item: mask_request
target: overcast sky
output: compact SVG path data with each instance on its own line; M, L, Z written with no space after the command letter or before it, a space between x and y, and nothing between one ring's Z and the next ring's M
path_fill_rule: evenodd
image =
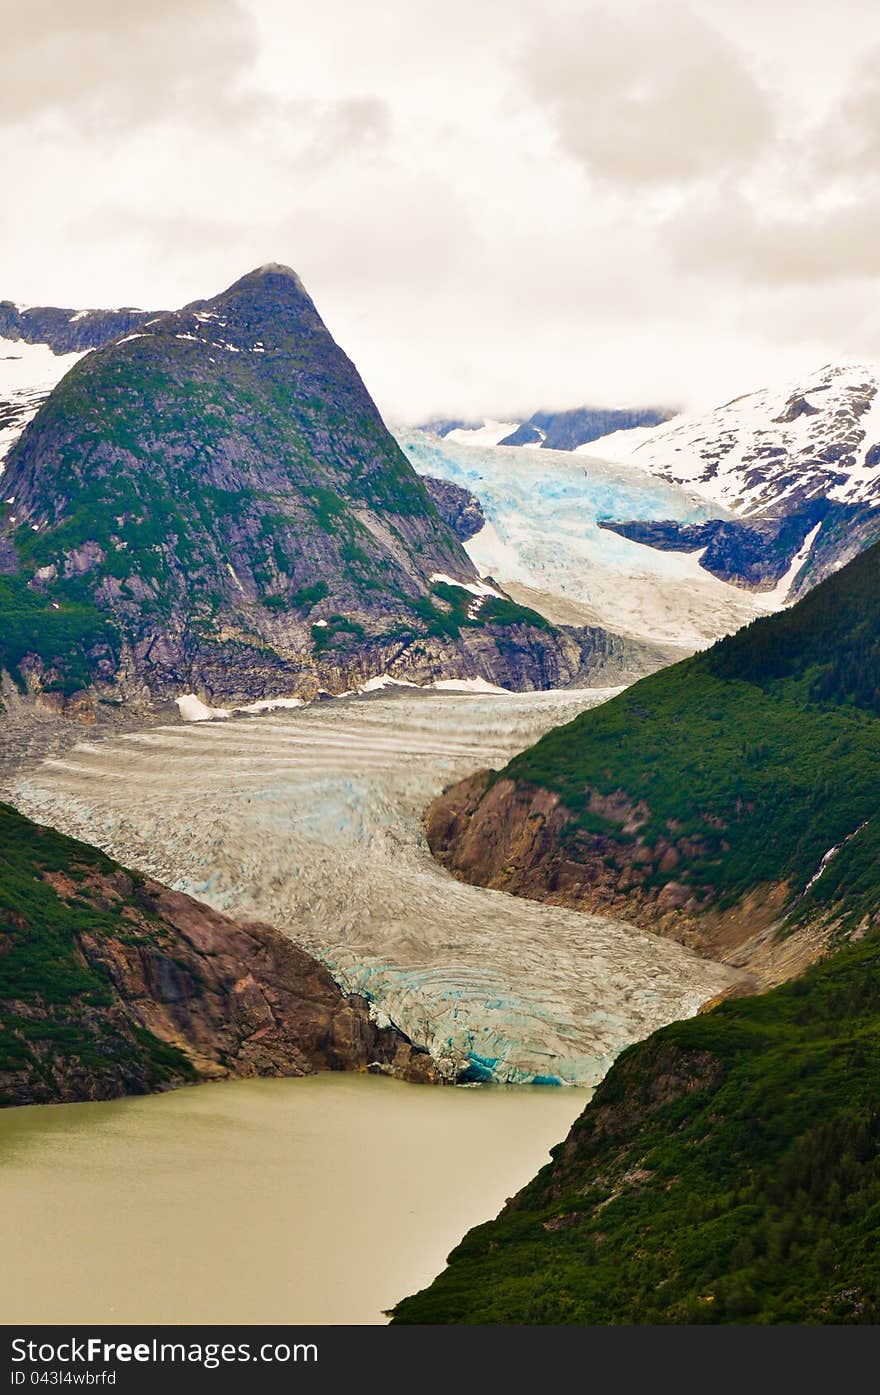
M0 0L0 167L5 172L0 224L0 296L28 303L172 307L215 292L267 260L292 264L387 415L523 413L542 405L650 403L703 406L838 356L880 357L880 8L875 0L698 0L688 3L572 0L149 0Z

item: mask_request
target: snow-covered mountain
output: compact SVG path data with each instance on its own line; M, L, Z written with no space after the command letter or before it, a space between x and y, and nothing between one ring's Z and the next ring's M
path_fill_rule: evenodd
M708 413L680 416L658 427L613 433L580 451L628 460L665 480L682 485L742 516L764 513L769 507L783 505L791 513L793 506L821 497L840 503L880 503L880 365L832 363L799 381L741 396Z
M442 418L419 424L418 429L445 439L478 446L518 446L570 451L613 433L642 430L670 420L675 414L666 408L611 408L581 407L556 411L538 410L528 418L497 419L489 416L478 420Z
M0 301L0 465L10 449L51 391L71 367L86 353L129 331L149 317L152 312L129 308L114 310L27 306L9 301Z
M716 508L720 518L728 509L738 521L699 531L641 526L648 515L633 515L625 535L658 547L700 551L702 566L735 583L758 589L774 588L810 539L789 598L796 598L880 536L880 365L842 362L827 365L798 381L739 397L710 412L679 417L654 429L615 433L582 450L633 464L668 482L688 489Z

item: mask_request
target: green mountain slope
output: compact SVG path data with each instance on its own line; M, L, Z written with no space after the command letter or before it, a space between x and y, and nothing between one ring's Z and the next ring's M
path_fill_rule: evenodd
M82 656L99 679L112 673L126 694L173 696L190 689L223 699L338 690L395 664L400 677L481 676L518 689L568 681L596 654L629 648L597 631L558 632L519 608L478 605L465 589L454 607L441 578L473 584L474 566L387 429L354 366L329 334L297 276L285 267L269 266L247 275L218 297L150 318L73 366L10 452L4 475L0 568L49 605L86 608L96 632L90 645L84 636L74 663L60 640L48 639L32 606L38 640L23 671L34 686L71 688L79 680ZM22 672L18 644L6 660Z
M876 1104L880 1065L880 778L880 547L872 548L785 613L759 622L551 733L505 768L447 792L428 817L432 842L458 874L588 907L612 905L652 927L690 936L708 952L775 958L771 984L824 954L819 962L762 995L734 998L656 1033L621 1056L549 1165L491 1222L469 1233L434 1284L397 1307L399 1322L514 1323L875 1323L880 1320L880 1113Z
M877 1323L880 1319L880 1118L876 1087L880 1072L880 944L874 935L764 996L729 1001L709 1013L663 1029L621 1056L551 1162L494 1220L469 1232L433 1285L397 1306L396 1321L408 1323Z
M532 895L553 895L586 908L614 907L651 925L699 933L699 926L728 927L747 904L755 921L784 909L798 919L823 912L858 923L880 882L872 880L870 852L880 835L876 811L880 752L880 548L874 546L788 611L756 622L713 648L635 685L610 702L555 730L500 771L473 783L463 800L450 791L430 814L431 845L460 876ZM542 790L554 813L528 841L521 837Z
M224 1076L301 1075L320 1069L362 1069L370 1065L417 1080L434 1077L432 1061L394 1029L377 1029L362 998L345 998L326 969L268 925L242 927L188 897L128 871L97 850L32 822L0 803L0 1105L105 1098Z

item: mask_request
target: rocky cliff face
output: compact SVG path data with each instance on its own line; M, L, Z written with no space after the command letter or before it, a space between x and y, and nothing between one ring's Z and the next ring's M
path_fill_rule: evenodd
M802 969L824 951L827 936L821 931L801 928L781 946L769 932L784 917L792 888L787 881L763 883L734 905L717 908L712 892L676 879L676 869L710 850L700 841L671 829L653 845L638 836L651 811L620 791L609 797L592 790L588 804L593 815L608 822L608 833L586 832L557 792L480 772L437 797L426 813L426 833L433 856L458 879L534 900L621 919L670 938L699 953L746 970L736 991L743 992L782 981Z
M393 1028L377 1028L362 997L345 997L326 969L269 925L239 925L186 896L128 872L93 849L29 822L6 805L0 805L2 883L0 887L0 1105L98 1099L165 1088L195 1080L261 1075L298 1076L321 1070L373 1070L427 1083L438 1079L432 1058Z
M468 881L590 911L609 912L676 938L714 957L752 968L763 983L784 979L821 951L835 925L871 927L879 920L880 888L874 863L880 828L876 815L878 704L880 545L875 545L788 610L756 622L701 654L664 670L548 735L499 772L484 772L446 791L427 811L427 833L433 852L454 874ZM785 937L773 932L785 920Z
M333 341L295 273L273 264L246 276L221 295L178 312L140 318L130 331L75 363L12 449L4 473L5 524L0 537L0 562L16 591L8 603L38 640L1 657L37 690L73 690L84 671L119 697L170 697L189 690L219 701L343 691L359 680L387 670L406 678L479 677L513 688L541 687L581 677L596 647L594 635L563 634L501 595L469 595L477 571L384 425L352 363ZM47 623L56 629L76 612L76 673L68 672L70 645L43 642Z
M45 345L56 355L68 355L102 347L113 339L129 333L157 312L134 308L77 310L69 308L41 306L20 306L10 301L0 301L0 339L13 344Z
M466 541L478 533L485 525L486 521L480 501L473 492L453 482L423 475L423 482L440 515L461 541Z

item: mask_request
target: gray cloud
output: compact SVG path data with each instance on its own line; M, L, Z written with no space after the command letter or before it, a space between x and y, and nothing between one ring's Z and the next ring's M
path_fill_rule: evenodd
M4 44L0 52L0 126L24 129L42 141L69 141L74 132L106 146L152 128L176 129L181 136L168 140L166 158L177 161L181 150L220 133L235 148L258 147L260 161L273 160L297 170L317 169L335 160L380 149L388 140L392 120L387 104L374 94L327 98L292 96L264 91L253 81L261 44L258 27L242 0L152 0L148 6L129 5L116 0L30 0L4 21Z
M593 4L535 28L523 59L523 70L530 88L549 113L563 148L592 174L613 183L652 184L691 181L746 165L758 157L775 136L771 103L735 47L714 28L683 5Z
M662 242L682 270L727 274L742 281L770 286L798 285L804 287L816 282L867 279L880 276L880 190L824 208L820 200L803 202L794 212L782 212L729 188L699 204L687 203L660 233Z
M880 48L856 57L839 88L833 85L822 107L805 116L802 112L764 153L764 158L740 177L724 177L708 188L687 191L672 213L658 223L658 241L682 271L697 272L711 278L726 277L740 284L770 288L799 287L802 295L824 283L867 282L880 278L880 118Z
M274 119L288 127L295 147L291 162L299 169L318 169L341 158L367 158L370 153L382 150L391 138L393 122L388 104L375 95L366 95L324 103L302 101L279 104Z
M215 292L253 266L275 259L295 266L384 409L393 415L525 411L543 403L721 400L768 378L815 366L839 350L867 354L880 340L877 252L878 66L866 48L877 0L841 0L834 7L798 6L791 0L690 0L690 8L641 0L544 0L538 26L536 0L321 0L51 0L6 6L0 67L0 159L13 174L14 196L0 202L0 294L34 303L175 305Z
M850 178L864 176L875 179L880 175L880 46L874 46L859 58L842 95L829 114L824 124L815 134L815 165L829 178Z
M0 120L17 123L57 117L99 131L153 120L172 121L182 115L208 117L228 108L230 101L247 100L241 83L256 60L259 39L252 19L236 0L150 0L150 4L137 5L111 0L82 0L61 4L54 0L31 0L7 9L3 23L3 45L0 51Z

